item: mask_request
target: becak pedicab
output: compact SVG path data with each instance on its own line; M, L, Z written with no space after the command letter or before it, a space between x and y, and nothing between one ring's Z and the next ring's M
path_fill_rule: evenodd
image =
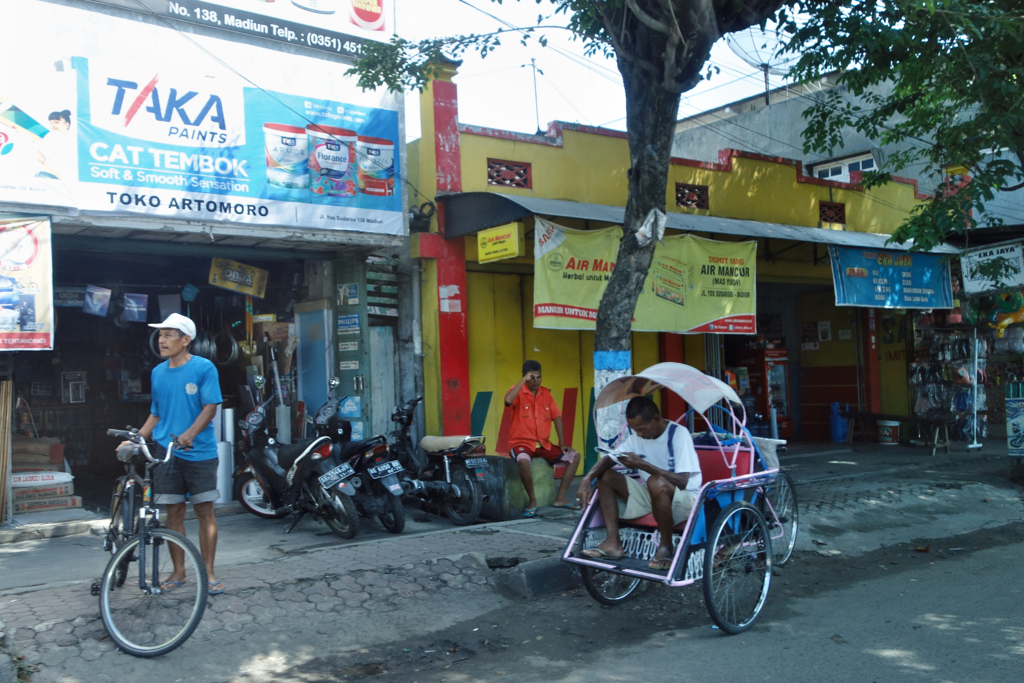
M691 407L682 418L707 430L692 435L700 464L702 484L688 518L673 528L673 555L668 569L652 569L650 563L661 542L653 515L618 521L624 556L619 559L587 556L582 551L593 549L606 539L604 519L595 490L561 559L579 566L586 590L602 604L617 605L636 595L641 581L655 581L678 588L702 581L705 602L713 622L724 632L735 635L752 627L768 596L773 566L783 565L791 556L798 528L797 503L790 478L780 471L770 440L755 439L746 427L746 413L738 395L729 385L688 365L662 362L639 373L614 380L605 387L596 401L597 410L663 389L675 393ZM598 449L607 455L616 456L612 449Z

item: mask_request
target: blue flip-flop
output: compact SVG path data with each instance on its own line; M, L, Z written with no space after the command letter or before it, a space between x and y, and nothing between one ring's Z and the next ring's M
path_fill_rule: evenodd
M224 593L224 588L215 588L218 586L222 586L222 581L218 581L214 582L208 582L208 595L218 595Z
M180 581L174 580L166 580L161 583L161 590L163 593L167 593L171 592L179 587L186 582L184 580Z
M532 508L524 508L523 513L524 518L535 518L538 510L537 506Z

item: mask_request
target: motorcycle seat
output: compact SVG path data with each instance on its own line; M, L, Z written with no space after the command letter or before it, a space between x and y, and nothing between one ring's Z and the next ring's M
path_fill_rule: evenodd
M302 439L290 444L280 445L278 449L277 458L279 466L285 470L289 470L298 458L316 439Z
M426 453L434 453L442 451L457 449L469 440L482 438L481 437L465 436L447 436L443 437L433 436L425 436L421 439L420 446Z

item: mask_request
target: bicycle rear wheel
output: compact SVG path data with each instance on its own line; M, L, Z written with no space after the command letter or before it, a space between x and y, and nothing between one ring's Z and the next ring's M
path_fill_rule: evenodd
M116 551L105 569L100 588L100 608L104 624L115 643L126 653L139 657L154 657L170 652L190 637L202 618L207 603L207 579L205 567L198 551L184 536L170 530L158 529L148 532L147 544L143 547L138 536L131 538ZM159 584L173 573L171 554L172 549L180 551L184 559L185 581L171 591L162 591ZM140 568L144 565L145 576L140 576Z
M778 480L766 490L767 505L764 514L772 539L775 566L781 566L789 560L794 548L799 527L798 518L798 502L791 478L785 472L780 472Z

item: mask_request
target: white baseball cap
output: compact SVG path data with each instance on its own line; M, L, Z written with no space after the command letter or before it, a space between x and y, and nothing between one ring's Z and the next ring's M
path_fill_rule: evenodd
M192 339L196 339L196 327L193 321L187 317L177 313L171 313L163 322L155 324L149 324L150 327L161 329L174 329L178 330Z

